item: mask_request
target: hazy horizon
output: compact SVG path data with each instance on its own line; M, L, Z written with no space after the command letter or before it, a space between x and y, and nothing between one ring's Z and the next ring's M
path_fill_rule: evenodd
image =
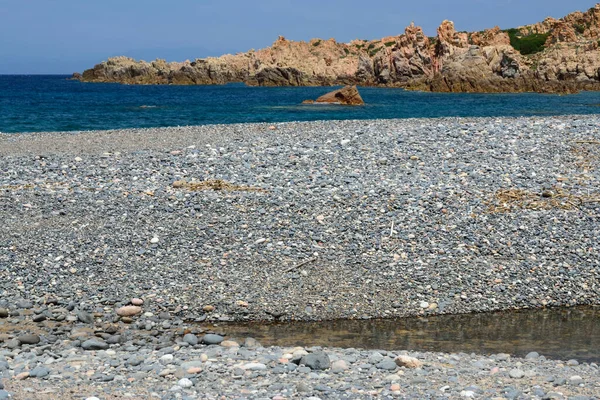
M478 31L498 25L503 29L538 22L549 16L558 18L575 11L586 11L597 2L575 0L570 2L531 0L524 4L515 0L486 1L482 0L429 1L403 5L389 0L381 0L375 7L365 7L364 3L354 0L322 2L307 0L299 4L290 0L268 0L255 3L231 0L227 7L216 1L197 2L192 0L182 0L172 6L156 0L120 2L116 0L106 0L101 3L89 3L76 0L63 0L58 3L45 0L20 1L0 0L0 14L7 16L0 26L0 74L69 74L82 71L112 56L124 55L138 59L152 60L159 58L171 61L180 61L268 47L281 35L291 40L302 40L335 38L338 42L348 42L354 39L373 39L401 34L411 22L422 27L427 35L434 36L437 26L445 19L453 20L458 31Z

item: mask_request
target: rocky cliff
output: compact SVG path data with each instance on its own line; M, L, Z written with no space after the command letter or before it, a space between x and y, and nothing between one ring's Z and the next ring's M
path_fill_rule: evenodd
M243 82L249 85L278 86L341 85L383 86L404 87L410 89L449 92L512 92L527 91L550 92L571 92L584 89L600 90L600 3L585 12L576 12L559 19L548 18L541 23L505 30L496 27L480 32L457 32L452 21L443 21L434 37L427 37L419 26L412 24L405 29L404 34L371 41L355 40L349 43L339 43L332 39L295 42L279 37L272 46L264 49L220 57L168 63L163 60L150 62L138 61L125 57L112 58L73 77L86 82L118 82L128 84L221 84L232 82Z

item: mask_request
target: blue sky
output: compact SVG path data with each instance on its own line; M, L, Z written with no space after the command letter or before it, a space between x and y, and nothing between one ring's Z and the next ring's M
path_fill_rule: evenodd
M413 21L424 28L426 34L433 36L436 28L443 19L453 20L458 30L480 30L496 25L506 28L540 21L547 16L561 17L575 10L586 10L594 5L596 1L532 0L460 0L410 1L388 0L367 1L345 0L179 0L170 2L165 0L0 0L0 74L70 73L83 70L111 56L126 55L141 59L165 58L170 61L179 61L269 46L280 35L295 40L308 40L313 37L328 38L333 37L344 43L356 38L371 39L402 33L406 25Z

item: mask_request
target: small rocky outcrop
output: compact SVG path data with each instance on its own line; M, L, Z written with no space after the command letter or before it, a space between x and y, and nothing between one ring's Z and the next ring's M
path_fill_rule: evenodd
M351 105L364 105L364 102L356 86L346 86L340 89L335 90L324 95L315 100L307 100L303 101L303 104L328 104Z

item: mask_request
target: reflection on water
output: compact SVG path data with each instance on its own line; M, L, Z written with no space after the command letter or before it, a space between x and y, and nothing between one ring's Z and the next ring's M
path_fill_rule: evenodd
M507 353L522 357L532 350L552 359L576 359L589 362L600 362L600 308L594 307L534 310L512 312L439 316L423 318L412 318L396 320L345 320L318 322L227 324L218 325L231 337L254 337L264 345L349 347L369 349L480 353L480 354Z

